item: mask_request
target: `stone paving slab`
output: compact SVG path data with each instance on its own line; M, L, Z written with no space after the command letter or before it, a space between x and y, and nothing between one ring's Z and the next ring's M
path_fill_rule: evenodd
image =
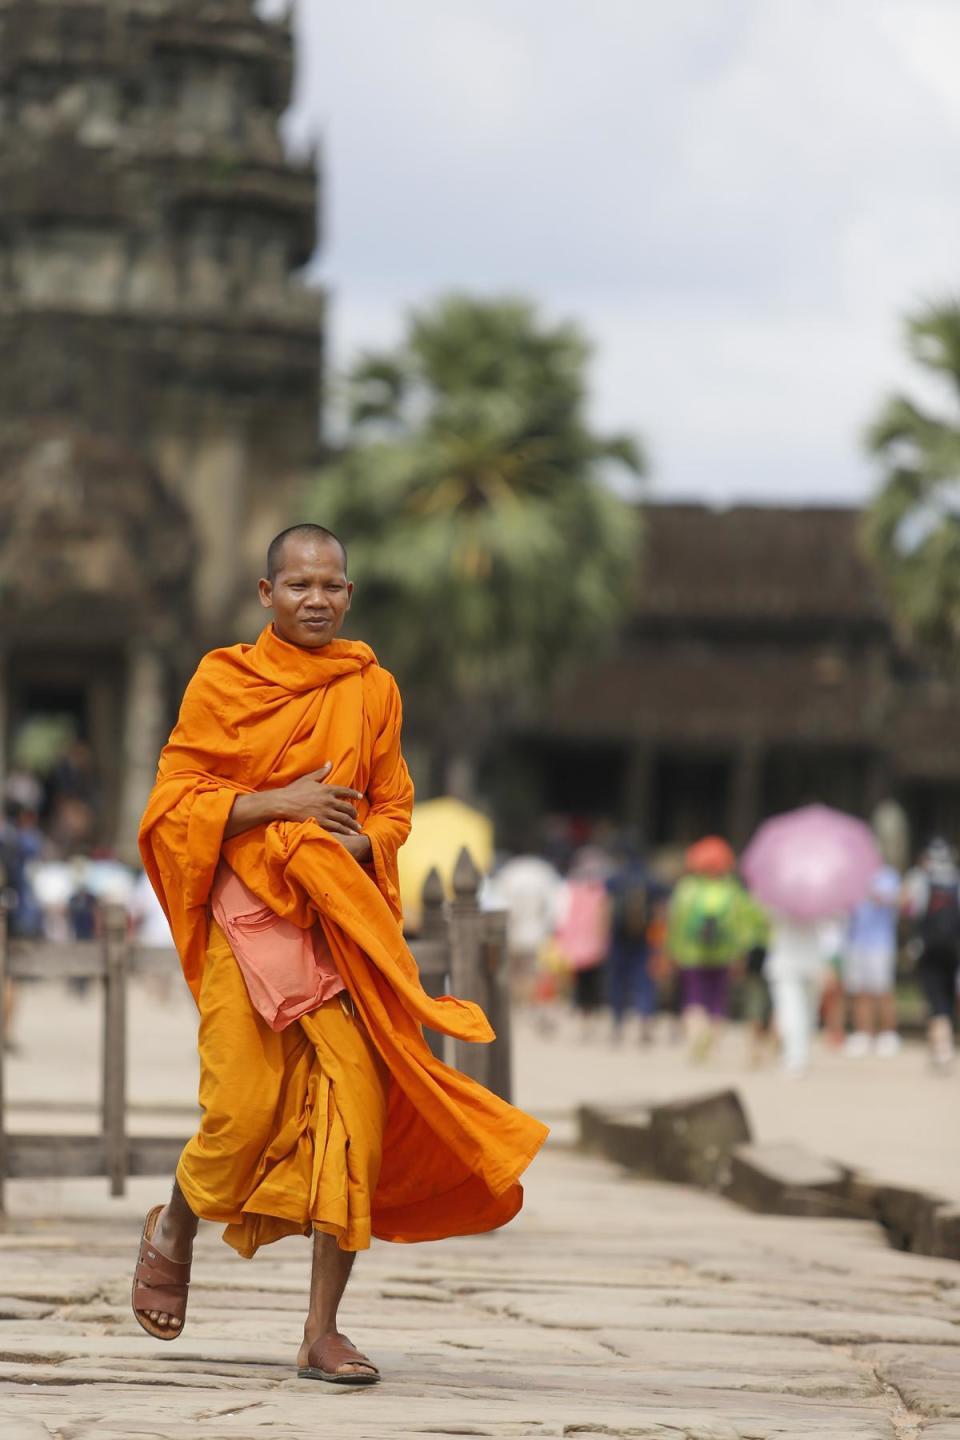
M755 1216L715 1197L681 1187L630 1179L603 1162L548 1148L530 1172L527 1206L515 1224L491 1235L417 1247L376 1246L359 1260L344 1316L345 1329L382 1365L384 1383L355 1392L297 1380L293 1366L307 1294L309 1244L288 1239L246 1263L222 1245L213 1226L201 1234L187 1331L173 1345L151 1343L128 1314L129 1278L143 1214L158 1186L138 1179L126 1200L109 1201L100 1182L11 1185L11 1217L0 1239L0 1339L0 1435L6 1440L252 1440L271 1435L298 1440L329 1434L340 1440L403 1440L417 1436L627 1436L650 1440L960 1440L943 1427L960 1424L960 1271L954 1262L891 1252L876 1227L861 1223Z
M930 1414L960 1418L960 1364L955 1350L949 1347L918 1345L883 1345L868 1348L864 1357L869 1359L882 1379L897 1389L906 1404Z

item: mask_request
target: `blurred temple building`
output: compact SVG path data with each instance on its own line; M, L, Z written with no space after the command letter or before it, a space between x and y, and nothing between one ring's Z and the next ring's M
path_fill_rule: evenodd
M104 786L103 837L130 855L136 824L177 699L200 650L257 633L261 620L253 586L269 536L288 522L297 486L318 457L322 299L297 277L316 245L317 184L313 162L297 166L285 157L277 125L291 92L292 44L289 22L258 19L252 0L0 0L0 524L0 727L0 758L9 761L30 725L60 723L91 747Z
M900 643L875 578L858 544L859 513L853 509L737 507L722 512L691 504L650 506L642 575L632 619L614 652L583 668L552 702L538 734L514 738L512 772L534 778L530 802L538 809L614 818L655 846L683 844L707 832L723 832L741 844L763 816L815 799L867 816L887 796L901 801L916 844L936 829L960 837L960 689L928 676Z

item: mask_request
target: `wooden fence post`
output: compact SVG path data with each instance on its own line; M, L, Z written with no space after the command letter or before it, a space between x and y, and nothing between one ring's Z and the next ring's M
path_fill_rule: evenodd
M465 846L460 852L454 871L453 882L454 895L449 915L451 992L459 998L473 1001L485 1009L488 999L485 967L483 963L483 918L478 906L478 894L481 876L468 850ZM491 1063L488 1045L456 1040L454 1046L455 1066L464 1073L484 1084L488 1085Z
M482 913L484 944L482 954L482 961L486 972L488 1017L497 1037L490 1050L489 1088L509 1103L512 1098L512 1053L510 971L507 937L507 912L498 910Z
M5 1189L8 1170L8 1152L5 1109L5 1052L8 1039L6 1021L7 986L8 982L7 959L8 916L4 897L2 869L0 869L0 1217L5 1216Z
M421 935L426 940L443 940L445 933L444 903L445 899L443 882L438 869L435 865L428 873L422 889L422 910Z
M127 1172L126 1099L126 1008L127 916L122 906L112 904L103 908L104 987L103 1064L102 1116L105 1164L112 1197L125 1194Z
M427 876L422 889L422 915L420 935L423 940L432 942L445 943L447 937L446 920L444 912L445 900L443 881L437 868L433 866ZM435 1057L450 1064L449 1049L449 1038L435 1031L427 1030L426 1039ZM423 974L422 979L426 992L433 997L445 993L445 975Z

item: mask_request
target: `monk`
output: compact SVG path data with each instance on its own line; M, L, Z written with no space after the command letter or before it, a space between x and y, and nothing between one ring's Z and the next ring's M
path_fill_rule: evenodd
M254 645L237 645L206 654L186 690L140 829L143 863L166 913L199 1014L201 1125L180 1158L170 1200L148 1212L131 1293L135 1317L148 1334L168 1342L183 1332L194 1238L201 1218L222 1223L225 1240L245 1257L286 1234L313 1235L310 1299L296 1371L303 1378L355 1385L376 1383L380 1371L338 1329L338 1310L357 1253L372 1236L403 1243L485 1231L509 1222L523 1204L519 1177L545 1138L546 1127L436 1059L423 1037L422 1026L469 1041L488 1042L494 1035L480 1008L450 996L427 997L402 933L396 854L410 829L413 790L401 750L401 702L396 684L365 643L337 639L354 594L343 543L322 526L296 525L271 542L258 596L273 618Z

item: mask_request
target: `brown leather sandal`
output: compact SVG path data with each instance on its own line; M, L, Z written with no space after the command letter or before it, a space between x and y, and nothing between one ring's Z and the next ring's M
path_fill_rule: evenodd
M148 1212L144 1225L132 1289L131 1300L134 1315L139 1325L149 1334L159 1340L167 1341L176 1339L182 1332L186 1314L191 1264L174 1261L163 1255L153 1247L151 1240L163 1205L157 1205ZM182 1322L178 1328L162 1327L150 1320L147 1311L163 1313Z
M360 1352L345 1335L323 1336L312 1344L308 1353L306 1366L298 1368L298 1378L319 1380L334 1384L364 1386L378 1383L381 1377L378 1369L369 1358ZM370 1367L371 1373L356 1372L339 1373L339 1367L345 1364L362 1364Z

